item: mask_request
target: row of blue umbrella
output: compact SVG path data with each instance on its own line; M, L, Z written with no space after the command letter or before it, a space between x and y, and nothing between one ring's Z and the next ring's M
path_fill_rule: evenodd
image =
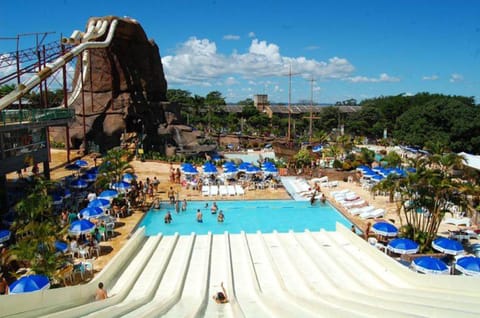
M414 260L411 266L418 271L425 273L444 274L448 273L448 268L446 264L439 259L427 256L423 256ZM439 237L432 242L432 247L439 252L450 255L458 255L464 253L464 249L462 244L455 240L443 237ZM419 248L419 244L407 238L397 238L390 241L387 246L387 249L398 254L412 254L417 252ZM467 275L471 275L480 276L480 258L474 257L463 257L458 260L456 267L458 270ZM387 237L394 237L398 234L398 230L393 224L386 222L377 222L372 227L372 231L377 234Z
M262 169L248 162L243 162L238 167L235 163L228 161L223 166L223 174L235 174L239 172L244 172L248 174L255 174L261 172L273 174L279 172L273 163L267 164L262 165ZM199 173L197 169L192 164L188 163L183 163L181 166L181 170L184 174L189 175L195 175ZM218 169L213 163L207 162L202 167L203 173L207 175L214 175L218 173Z

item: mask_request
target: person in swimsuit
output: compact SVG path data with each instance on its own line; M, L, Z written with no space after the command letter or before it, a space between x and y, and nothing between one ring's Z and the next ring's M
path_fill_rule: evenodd
M165 217L164 216L164 221L166 224L170 224L172 221L172 217L170 211L167 211Z
M216 203L217 202L213 202L213 204L211 208L211 214L215 214L217 213L218 207Z
M230 302L229 301L222 281L221 286L222 291L217 292L212 298L214 299L216 303L221 304Z
M98 300L103 300L108 298L107 292L103 289L104 286L102 282L101 281L98 285L98 288L96 292L96 296L95 299Z
M196 216L197 222L202 223L203 223L203 216L201 211L199 210L201 209L197 209L197 214Z
M224 215L222 210L220 210L217 217L217 221L220 223L223 223L224 221Z
M7 282L3 276L3 273L0 273L0 295L8 295L9 291L9 287Z

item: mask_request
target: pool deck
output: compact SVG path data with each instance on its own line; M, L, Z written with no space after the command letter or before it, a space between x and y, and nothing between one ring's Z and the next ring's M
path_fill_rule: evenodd
M120 219L115 238L102 243L102 255L93 261L97 275L87 284L63 289L54 289L46 291L51 297L43 297L43 292L37 294L44 307L27 313L19 311L11 317L42 316L57 317L98 316L124 316L147 317L165 314L169 317L187 316L262 317L316 317L320 316L373 317L384 315L395 317L418 316L448 317L452 316L473 317L480 315L479 287L475 278L456 276L436 277L414 273L341 226L334 232L315 232L274 234L221 235L145 237L142 230L131 233L151 205L147 201L143 209L136 210L131 216ZM180 199L205 200L200 192L169 183L168 178L169 163L133 161L132 165L140 179L156 176L161 181L157 197L166 201L166 191L171 186L179 191ZM335 188L321 188L330 199L333 190L351 189L371 204L386 209L386 219L398 220L392 203L385 197L375 197L355 183L339 181ZM227 196L228 200L290 199L290 195L282 187L248 191L243 196ZM105 301L91 303L96 284L101 280L107 284L111 297ZM211 295L218 290L220 281L225 282L230 301L228 305L217 305L211 299ZM366 221L343 212L360 230L365 227ZM24 303L23 296L9 298L9 311L16 312L16 302ZM65 169L57 168L52 174L52 178L61 178ZM220 196L208 199L219 201L224 199ZM446 230L451 225L442 225L441 231ZM31 295L34 304L37 295ZM106 267L105 271L97 272Z

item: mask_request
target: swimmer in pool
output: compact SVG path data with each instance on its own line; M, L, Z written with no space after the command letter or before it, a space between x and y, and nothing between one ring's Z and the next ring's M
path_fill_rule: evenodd
M211 214L216 214L218 209L218 207L216 203L217 202L213 202L213 204L211 210Z
M220 210L217 217L217 222L222 223L224 222L224 218L225 218L222 210Z
M201 209L197 209L197 211L196 218L198 223L203 223L203 216L201 211L199 210Z
M167 211L165 217L164 216L164 221L166 224L170 224L172 221L172 217L170 211Z

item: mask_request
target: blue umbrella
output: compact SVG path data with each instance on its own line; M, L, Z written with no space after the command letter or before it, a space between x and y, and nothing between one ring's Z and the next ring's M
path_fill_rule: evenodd
M185 166L183 170L183 173L187 175L194 175L198 174L198 173L197 169L193 166L189 165L191 166Z
M315 145L317 146L313 146L312 151L315 152L319 152L323 150L323 146L321 145Z
M9 230L0 230L0 243L2 243L8 241L10 239L11 233Z
M60 195L56 193L55 193L51 195L52 200L52 204L55 205L57 205L62 204L63 200L63 197Z
M63 196L64 200L66 198L70 198L71 196L71 191L68 189L63 189Z
M89 173L97 175L99 172L99 168L97 167L93 167L89 169L85 172L88 173Z
M87 182L81 179L75 179L77 180L73 180L70 184L70 187L77 189L87 188L86 187L88 186Z
M253 165L249 166L246 170L246 173L249 174L256 174L256 173L261 171L261 169Z
M129 183L122 181L113 183L111 187L116 190L120 192L124 192L128 190L131 186Z
M412 254L417 252L419 248L419 244L409 239L405 238L396 238L398 239L394 239L388 243L387 248L389 250L395 253L400 254Z
M85 219L80 219L82 220L74 221L69 227L69 233L75 235L85 234L90 232L95 228L95 224Z
M81 176L81 177L84 181L88 182L92 182L96 181L97 177L97 175L95 174L89 173L87 173Z
M110 206L110 201L106 199L102 198L98 198L96 199L95 199L90 202L89 201L88 207L98 207L104 209Z
M98 207L87 207L79 211L79 213L86 219L91 218L95 218L99 216L104 214L104 212L102 208Z
M413 268L418 271L423 273L436 274L449 274L449 270L447 265L442 261L436 258L435 258L428 256L423 256L413 260L412 265Z
M252 164L248 162L243 162L238 166L238 170L241 171L246 172L248 167L252 166Z
M455 240L443 237L439 237L432 242L432 247L437 250L443 253L452 255L456 255L464 253L464 249L462 244L459 242Z
M225 173L223 174L233 174L238 172L238 169L234 166L230 166L225 168L224 168L223 172Z
M269 166L262 170L266 173L264 174L271 175L276 175L278 172L277 168L273 166Z
M86 167L88 166L88 162L84 160L80 159L78 160L76 160L74 164L78 165L80 167Z
M393 224L386 222L378 222L374 224L373 223L372 230L373 232L380 235L388 237L393 237L397 235L398 233L398 229Z
M225 162L222 166L224 167L222 168L234 167L236 168L237 167L235 163L231 161L227 161L229 162Z
M204 164L202 168L203 168L203 173L206 174L216 174L218 171L215 165L206 163L207 164Z
M117 190L109 189L110 190L105 190L100 193L98 197L99 198L101 198L105 199L110 200L118 196L118 192Z
M129 173L125 173L122 178L122 181L129 183L132 183L133 180L137 178L135 175Z
M57 251L64 253L68 250L68 244L65 242L60 241L56 241L55 243L55 247Z
M471 256L467 256L469 257L463 257L459 259L458 260L456 264L455 268L464 274L470 276L480 276L480 258Z
M30 276L25 276L15 281L9 286L10 294L17 294L24 293L33 292L49 288L50 284L49 277L42 275L28 275Z
M73 164L69 164L65 166L65 169L73 171L77 171L81 169L82 168L78 165L74 163Z

